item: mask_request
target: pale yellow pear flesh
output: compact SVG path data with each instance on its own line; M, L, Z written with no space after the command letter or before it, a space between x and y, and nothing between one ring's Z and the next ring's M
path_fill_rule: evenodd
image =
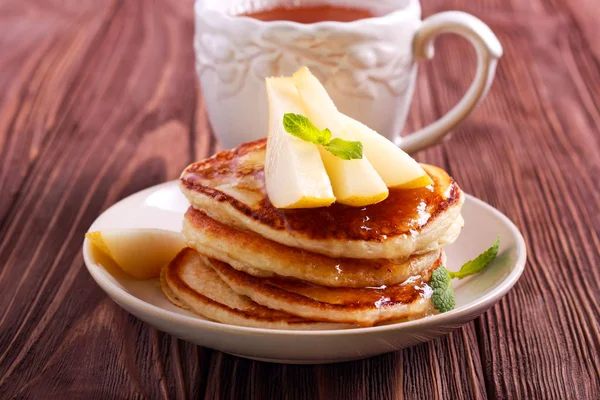
M332 184L333 190L339 203L356 207L360 207L377 203L386 199L389 195L389 191L377 173L373 168L364 168L363 160L344 160L322 149L321 154Z
M345 160L335 156L319 146L322 160L330 180L334 195L339 203L354 206L362 206L376 203L385 199L389 193L387 186L369 161L368 156L363 155L363 159ZM338 110L324 87L319 81L306 67L301 67L293 76L293 80L302 101L304 113L318 129L322 130L326 128L330 130L333 138L339 138L351 141L357 140L347 127L345 119Z
M379 175L383 180L387 187L392 188L412 189L427 186L434 183L419 163L393 143L375 131L363 124L347 116L343 115L347 127L357 140L362 142L363 146L363 151Z
M179 232L156 229L121 229L117 230L110 230L90 232L86 233L86 238L96 247L107 255L126 273L132 277L143 280L159 277L161 268L172 260L186 245Z
M317 146L296 137L285 131L283 124L283 118L285 113L303 114L302 104L297 90L291 78L266 78L266 86L269 108L269 126L265 164L265 177L267 193L270 201L276 208L311 208L327 206L333 203L336 199L333 192L329 177L323 163Z

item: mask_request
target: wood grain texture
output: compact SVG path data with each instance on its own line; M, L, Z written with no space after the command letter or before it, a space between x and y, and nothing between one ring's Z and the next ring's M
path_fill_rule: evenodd
M507 214L525 234L530 257L524 274L513 290L497 305L475 321L437 341L358 362L319 366L287 366L250 361L192 345L147 326L110 301L85 271L80 250L83 233L99 213L118 200L141 189L176 177L185 164L213 153L219 146L210 134L194 72L192 2L188 0L75 1L9 0L0 3L0 399L130 399L186 398L391 399L468 398L596 399L600 389L600 48L596 36L600 10L596 0L475 0L424 0L424 16L452 8L470 12L486 21L502 41L505 53L489 96L454 133L453 140L419 154L417 159L445 167L466 190ZM464 40L444 36L438 40L435 60L421 66L407 131L415 130L443 114L461 97L474 71L474 55Z

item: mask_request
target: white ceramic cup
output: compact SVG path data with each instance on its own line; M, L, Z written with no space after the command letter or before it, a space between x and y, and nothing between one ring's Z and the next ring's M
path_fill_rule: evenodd
M502 54L502 46L490 28L474 16L457 11L441 12L422 21L419 0L294 0L295 5L324 4L366 9L379 16L347 22L328 21L306 24L287 21L263 21L239 15L290 4L290 0L197 0L195 7L196 23L195 41L196 65L211 126L218 139L225 148L235 147L241 143L267 136L268 113L264 77L290 75L304 64L321 80L340 111L362 122L401 146L406 152L415 152L437 143L472 110L485 95L493 80L497 60ZM466 37L475 48L477 55L477 68L474 79L466 94L448 113L430 125L400 140L415 86L418 61L432 59L434 52L433 40L441 33L454 33Z

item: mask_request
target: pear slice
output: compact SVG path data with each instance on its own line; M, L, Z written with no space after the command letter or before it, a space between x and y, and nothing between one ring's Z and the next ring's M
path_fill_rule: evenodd
M186 245L179 232L156 229L120 229L89 232L85 236L92 244L111 258L122 270L132 277L143 280L159 277L161 268L172 260Z
M336 199L333 193L332 187L317 146L296 137L286 132L282 122L285 113L303 113L302 104L297 90L291 78L266 78L266 86L269 108L269 127L266 152L265 167L265 177L267 193L270 201L276 208L311 208L327 206L333 203Z
M364 154L362 159L344 160L330 153L319 146L322 159L330 179L334 194L338 202L344 204L352 206L362 206L377 203L387 198L389 191L382 179ZM319 130L327 128L332 132L332 138L339 138L352 141L357 139L348 129L344 118L339 112L326 90L316 77L305 67L301 67L292 77L302 100L304 113Z
M424 187L434 183L419 163L393 143L375 131L363 124L347 116L343 115L346 125L351 133L363 144L363 152L369 159L373 167L381 177L388 188L397 188L408 189Z

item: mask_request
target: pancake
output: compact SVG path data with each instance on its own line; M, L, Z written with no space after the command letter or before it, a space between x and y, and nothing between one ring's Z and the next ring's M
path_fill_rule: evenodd
M337 203L323 208L283 210L275 208L268 200L264 180L264 163L266 139L256 141L244 144L235 149L221 152L208 159L192 164L185 169L180 178L180 187L193 207L206 213L209 217L226 225L254 232L263 237L287 246L294 247L336 258L343 257L366 259L406 259L413 254L422 254L439 248L449 242L445 234L459 219L464 197L459 187L445 171L433 166L422 165L433 181L434 185L417 189L391 189L388 198L379 203L363 207L350 207Z
M161 287L166 297L177 306L188 309L211 320L234 325L275 329L300 329L304 330L348 328L348 325L327 323L312 321L294 316L259 305L248 298L238 294L231 289L208 264L208 259L190 248L185 248L161 271Z
M161 289L166 298L173 304L183 309L190 310L190 307L179 298L171 288L170 288L166 279L166 275L168 270L168 265L167 265L161 269L160 278L159 277L160 285Z
M440 250L436 250L420 255L414 255L405 260L331 258L321 254L283 245L264 238L255 233L238 229L221 223L209 217L202 212L190 207L185 215L182 232L188 245L204 255L226 263L238 270L257 277L273 277L278 276L294 278L320 285L332 287L365 287L397 284L429 268L439 256ZM449 232L448 241L453 241L460 232L462 218L458 221L459 225L453 232Z
M443 251L428 269L402 283L389 286L361 288L333 288L311 284L301 281L294 281L278 278L258 278L237 270L222 262L212 259L207 259L209 264L230 287L239 294L247 296L258 304L307 319L370 326L387 321L421 317L432 312L431 289L428 284L432 272L442 264L444 255Z

